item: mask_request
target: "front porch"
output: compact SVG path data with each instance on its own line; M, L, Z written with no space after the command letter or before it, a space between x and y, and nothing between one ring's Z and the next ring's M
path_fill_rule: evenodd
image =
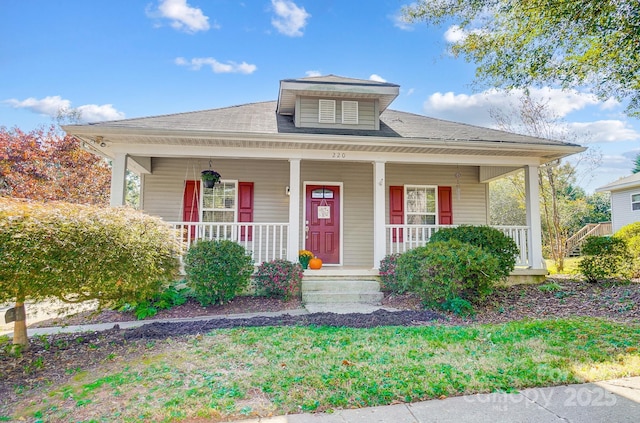
M276 259L287 259L291 261L297 261L298 248L289 245L290 223L221 223L199 222L170 222L182 244L184 253L195 242L202 239L209 240L230 240L238 243L243 246L253 259L256 265ZM386 224L384 231L385 248L383 257L389 254L401 253L428 243L432 235L440 229L453 227L457 225L394 225ZM507 236L513 239L519 249L519 253L516 257L516 270L531 269L530 229L526 226L493 226ZM355 266L325 265L320 273L330 275L337 273L343 276L368 274L376 275L380 261L371 256L371 267Z
M502 175L505 169L488 174L479 166L465 165L370 162L329 162L321 160L298 160L218 159L215 168L226 177L219 191L230 196L212 198L211 190L202 188L198 179L202 164L190 159L156 158L153 162L153 173L143 175L142 206L145 212L159 216L173 225L186 250L197 239L225 239L240 243L251 255L256 264L276 259L298 260L298 250L309 249L324 261L325 267L344 269L346 265L375 270L386 255L405 251L426 244L440 228L455 225L488 225L488 183L495 174ZM545 272L541 251L537 182L537 166L524 165L526 192L527 221L519 226L501 226L497 228L516 241L519 251L516 261L518 267ZM332 210L322 221L335 223L338 231L322 235L335 240L336 255L330 260L312 242L314 234L313 219L319 216L321 208ZM423 202L432 201L432 214L416 216L410 209L410 192L415 193L417 187L433 197L421 197ZM315 197L317 191L324 195L331 188L335 198ZM447 204L449 215L441 214L442 204ZM326 201L336 203L314 205L313 201ZM219 200L218 209L211 205Z

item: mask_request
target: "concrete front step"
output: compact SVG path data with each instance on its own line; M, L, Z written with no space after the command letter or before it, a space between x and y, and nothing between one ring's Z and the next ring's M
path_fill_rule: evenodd
M378 282L374 280L354 280L350 279L346 280L344 279L340 280L324 279L310 279L304 278L302 282L302 291L363 291L367 292L371 291L376 292L380 292L380 287Z
M302 301L306 304L333 304L356 303L371 305L379 305L383 297L379 284L376 280L368 279L355 279L351 277L336 278L332 277L316 277L308 278L306 275L302 282Z
M304 304L312 304L351 303L359 303L373 305L379 305L383 297L383 293L381 292L335 291L319 291L305 292L303 289L302 294L302 300Z

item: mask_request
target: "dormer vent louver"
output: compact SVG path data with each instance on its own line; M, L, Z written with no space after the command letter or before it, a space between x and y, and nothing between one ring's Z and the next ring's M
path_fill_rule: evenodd
M349 124L358 125L358 101L342 101L342 124Z
M336 106L335 104L335 100L331 100L319 99L319 115L318 119L319 123L335 123L335 110Z

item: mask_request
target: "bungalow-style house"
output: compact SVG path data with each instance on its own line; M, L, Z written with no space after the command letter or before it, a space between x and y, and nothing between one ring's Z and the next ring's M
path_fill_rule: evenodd
M111 206L124 205L126 169L141 174L141 209L174 224L187 244L199 238L226 238L238 241L252 254L256 263L281 257L297 262L299 249L308 249L324 261L324 268L336 272L357 269L375 270L386 254L404 251L427 242L431 234L443 226L460 224L489 225L489 182L523 168L526 176L527 226L499 227L504 233L514 238L520 248L516 272L537 275L547 274L542 255L538 181L538 166L584 150L577 145L472 126L389 109L400 90L397 84L332 76L280 80L278 100L202 111L66 126L64 131L80 139L88 150L112 159ZM222 175L214 188L204 188L200 172L211 169Z
M624 226L636 222L640 222L640 172L629 176L625 177L601 187L597 188L597 192L610 192L611 198L611 208L612 230L614 233Z

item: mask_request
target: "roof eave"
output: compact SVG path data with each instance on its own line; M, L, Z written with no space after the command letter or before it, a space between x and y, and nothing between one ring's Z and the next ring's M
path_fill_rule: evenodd
M393 138L385 137L286 133L274 134L223 132L192 130L174 130L168 129L160 130L145 128L107 128L103 126L79 125L66 125L61 128L68 133L90 143L97 144L104 142L124 144L123 139L130 140L140 137L207 139L221 139L243 141L265 142L277 140L300 144L321 144L328 143L335 144L383 147L418 147L445 148L453 150L459 149L485 151L527 151L543 153L539 157L545 157L547 161L556 160L567 156L585 151L586 147L570 144L534 144L496 140L470 140L448 139L412 138Z

